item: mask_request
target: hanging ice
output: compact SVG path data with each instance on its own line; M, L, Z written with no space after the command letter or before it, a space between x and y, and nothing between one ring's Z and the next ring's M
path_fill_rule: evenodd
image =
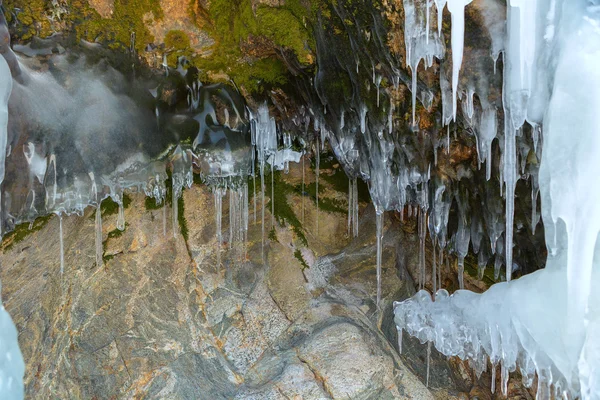
M11 400L19 400L24 398L23 378L25 368L24 363L17 339L17 331L9 314L3 307L1 297L1 283L0 285L0 398ZM0 55L0 185L4 179L8 116L8 102L12 88L12 79L10 70L8 65L4 58Z
M597 250L597 241L600 231L600 191L595 183L600 164L600 71L597 66L600 61L600 9L594 1L553 1L554 15L546 20L546 29L531 30L531 25L524 24L512 43L519 43L519 75L519 84L526 84L531 77L525 72L534 64L532 44L544 37L556 60L556 69L545 67L544 75L552 78L552 94L545 106L543 155L540 173L540 189L542 196L542 214L546 231L546 241L549 252L546 268L511 282L497 284L481 295L459 290L450 297L444 290L438 291L435 303L424 290L410 300L395 305L396 325L425 341L430 341L445 355L455 355L468 360L479 373L485 368L488 356L493 365L501 364L502 392L506 391L508 373L519 369L526 384L531 386L536 373L538 378L537 399L548 399L552 396L591 399L600 399L600 294L591 288L600 284L600 254ZM529 113L514 103L510 108L511 126L518 127ZM535 11L535 2L510 2L521 7L520 21Z

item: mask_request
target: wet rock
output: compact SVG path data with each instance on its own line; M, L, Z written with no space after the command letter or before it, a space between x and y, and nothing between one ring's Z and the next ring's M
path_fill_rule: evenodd
M271 399L302 398L412 399L445 398L432 382L433 392L425 387L421 376L411 371L422 371L424 359L400 357L381 329L392 330L382 314L390 314L391 302L408 289L397 273L398 258L395 245L399 237L395 221L387 220L384 244L384 313L375 309L375 256L373 210L362 211L361 236L344 247L340 238L329 255L317 257L310 238L309 247L299 246L288 226L276 226L278 241L266 239L263 263L261 222L251 223L247 243L217 248L213 197L208 188L195 185L183 193L187 242L179 233L172 235L171 209L146 209L142 195L132 195L132 205L125 209L126 230L120 234L108 234L116 230L117 215L106 215L103 222L106 255L112 254L101 267L95 265L93 209L83 217L64 218L65 272L60 276L58 222L56 218L0 254L3 299L18 328L19 338L26 364L25 388L28 397L43 399L58 398ZM321 225L324 232L345 232L346 214L325 212ZM299 249L311 266L305 270L294 254ZM223 232L228 234L227 201L223 208ZM432 363L432 376L450 373ZM216 267L217 251L221 251L222 265ZM327 252L327 244L321 242L319 252ZM162 230L166 214L167 235ZM411 354L409 340L404 354ZM303 227L309 236L311 227Z

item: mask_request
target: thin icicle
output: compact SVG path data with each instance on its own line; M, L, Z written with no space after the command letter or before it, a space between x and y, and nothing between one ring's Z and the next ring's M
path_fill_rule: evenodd
M412 79L411 92L412 98L412 123L413 129L417 128L416 115L416 111L417 89L417 75L418 63L415 67L411 66L412 74Z
M492 372L491 381L491 393L493 394L495 393L496 383L496 370L497 366L493 364L492 363L492 367L491 374Z
M352 181L350 178L348 181L348 206L347 215L347 233L349 237L351 233L352 220L353 212L353 192Z
M403 333L403 329L399 328L398 330L397 328L398 340L397 338L398 344L398 351L401 356L402 352L402 345Z
M303 155L302 160L302 194L301 192L302 198L302 213L301 215L302 219L302 223L304 226L305 220L305 158Z
M501 365L501 387L502 395L507 398L508 391L509 370L505 367L503 363Z
M102 224L101 209L100 204L96 207L95 218L95 237L96 259L96 266L99 267L103 265L103 245L102 241L103 237L102 232Z
M438 277L438 281L439 289L442 289L442 269L444 262L444 257L443 248L440 244L439 251L439 260Z
M317 135L316 150L316 174L315 178L316 182L316 234L318 237L319 233L319 185L320 163L320 156L319 139Z
M262 245L261 250L261 257L264 262L264 256L265 234L265 195L264 172L264 161L265 160L261 159L260 171L261 175L261 197L262 201L261 212L261 223L262 237L261 241Z
M505 199L506 203L505 210L506 210L505 249L506 280L510 282L512 273L513 234L514 216L514 206L515 190L517 175L516 169L517 165L515 137L516 132L510 128L505 135L505 150L503 155L504 159L504 180L506 184L506 188Z
M419 281L420 289L423 289L425 286L426 274L425 267L426 269L425 256L425 243L427 231L427 213L424 209L420 208L418 210L418 234L420 243L419 260Z
M459 256L458 263L458 273L459 289L464 289L464 258L460 257Z
M121 196L121 199L118 205L118 213L117 224L116 226L118 230L123 231L125 230L125 219L124 215L123 196Z
M222 236L222 201L223 193L221 188L216 188L213 193L215 205L216 228L217 248L217 269L219 269L221 265L221 258Z
M172 215L173 237L177 238L179 231L179 226L178 205L178 197L174 187L173 186L172 208Z
M358 189L357 178L353 178L353 190L354 192L353 196L354 204L353 210L354 208L354 214L353 218L354 226L354 237L358 237L359 231L359 208Z
M257 222L257 205L256 186L256 176L254 172L252 177L253 179L253 196L254 216L254 224L258 223Z
M229 201L229 246L230 250L233 246L234 240L234 234L235 230L234 230L236 214L235 206L234 201L235 193L233 190L229 190L229 197L228 195Z
M271 166L271 229L275 229L275 212L274 207L275 203L274 192L274 168L272 163Z
M59 225L60 245L60 270L61 276L64 272L64 245L63 224L63 219L61 214L59 214Z
M376 302L378 308L380 306L381 296L381 272L382 255L383 223L383 211L380 209L376 209L376 227L377 249L377 263L376 267L377 281L377 295Z
M437 270L436 255L436 249L437 241L438 240L434 239L433 244L434 248L433 249L433 255L432 276L432 288L433 298L435 301L435 297L437 290L437 273L436 268Z

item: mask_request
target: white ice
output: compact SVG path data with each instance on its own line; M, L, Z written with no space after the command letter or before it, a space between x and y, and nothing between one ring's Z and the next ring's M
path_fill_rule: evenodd
M537 399L548 399L552 396L588 399L600 399L600 293L592 289L600 284L600 249L596 247L600 227L600 187L596 185L600 162L600 39L600 9L594 1L555 1L552 17L544 20L547 28L551 25L553 35L548 35L548 29L528 25L518 33L518 62L511 61L515 76L506 77L527 96L512 98L518 103L509 105L513 128L529 118L527 109L519 102L529 96L529 90L536 95L543 92L532 89L530 67L540 62L531 55L552 51L554 62L544 66L543 76L551 83L551 96L544 106L543 133L543 155L540 172L540 190L542 197L542 214L549 253L546 268L513 281L496 284L482 295L460 290L451 296L439 290L433 303L429 293L422 291L411 299L395 305L396 325L425 341L432 341L437 349L446 355L468 359L479 374L485 369L488 357L494 365L501 365L503 391L510 372L519 369L526 384L531 385L536 373L538 378ZM535 1L511 2L514 8L520 6L519 24L532 20L541 11L535 8ZM546 40L545 50L535 46L541 39ZM541 105L543 94L536 101Z

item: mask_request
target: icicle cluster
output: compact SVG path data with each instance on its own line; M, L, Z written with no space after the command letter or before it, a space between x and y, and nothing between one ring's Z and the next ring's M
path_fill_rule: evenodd
M532 175L532 231L538 220L535 203L539 189L542 194L542 210L549 253L546 268L512 282L497 284L481 295L461 290L451 296L444 290L437 291L434 302L429 293L421 291L413 298L395 305L395 320L398 328L433 344L443 354L468 359L479 375L486 369L489 361L494 369L500 364L502 393L506 396L509 373L518 369L526 386L531 386L537 374L537 399L566 398L598 399L600 395L600 312L598 294L591 288L600 278L600 266L597 260L596 239L600 230L600 192L595 188L593 172L600 168L600 134L597 113L600 102L600 75L597 65L600 60L600 7L593 1L529 1L509 0L507 6L507 22L504 42L492 35L494 63L500 50L503 55L503 98L504 130L500 139L502 146L501 173L505 191L505 259L507 281L511 279L514 203L516 182L526 165L518 159L526 149L518 147L525 125L533 134L533 151L538 153L543 132L541 169ZM467 90L467 105L463 108L475 127L479 143L480 161L489 155L489 142L496 133L495 118L487 123L486 91L474 87L474 91ZM458 230L454 239L460 267L470 240L479 239L479 222L459 200ZM454 35L455 19L461 22L464 5L460 4L452 11L453 27L452 43L454 63L455 41L463 42L464 25L459 26L460 32ZM479 117L474 118L470 97L478 95L482 109ZM499 235L498 220L488 220L488 231Z

